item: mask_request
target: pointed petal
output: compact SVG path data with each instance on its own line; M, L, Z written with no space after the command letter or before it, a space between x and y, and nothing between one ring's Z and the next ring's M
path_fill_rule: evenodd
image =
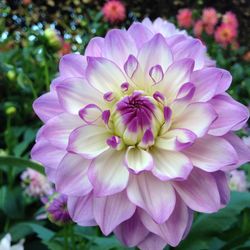
M158 224L153 221L151 217L144 212L140 213L141 218L143 223L148 230L159 236L166 241L170 245L174 247L178 245L182 239L186 231L187 227L190 223L190 220L189 209L181 199L181 198L177 196L176 203L175 207L173 212L169 218L166 222L162 224Z
M135 44L132 38L126 31L117 29L112 29L114 30L109 31L105 37L103 53L104 57L105 57L116 63L118 66L122 68L129 55L136 55L137 53L137 49Z
M224 93L229 87L231 83L232 79L232 77L228 71L222 69L214 68L206 68L192 72L191 79L190 81L195 85L196 90L194 95L193 100L199 102L205 102L211 99L214 95Z
M98 196L102 196L114 194L120 192L126 188L128 181L129 173L124 163L124 156L125 152L110 149L99 156L92 162L88 174L89 178L94 188L94 194Z
M44 128L42 134L49 142L57 147L64 149L67 147L69 139L70 133L75 129L83 125L83 121L81 120L79 116L73 115L66 113L62 113L49 120L44 126Z
M233 147L237 153L239 161L235 164L231 166L229 166L222 170L232 170L248 162L250 162L250 148L237 136L232 133L229 133L223 136Z
M245 106L238 102L234 100L228 95L216 95L211 101L210 99L210 104L211 104L218 115L218 117L211 127L210 126L209 134L213 135L220 136L225 134L231 130L238 130L242 128L245 124L247 121L249 117L249 110Z
M131 175L127 189L128 198L136 205L147 211L157 223L162 223L167 220L173 211L175 204L175 193L171 185L167 182L163 182L155 177L150 173L145 172L138 175Z
M167 244L167 242L165 241L160 237L154 234L151 233L138 245L139 249L144 250L153 250L151 249L158 250L163 250L164 248Z
M126 82L126 79L119 67L109 60L104 58L98 57L88 57L88 66L86 72L86 76L88 81L91 85L102 93L104 94L110 91L118 94L121 92L120 85L125 82Z
M63 109L62 109L60 104L59 103L57 95L55 91L52 91L41 96L37 99L35 100L33 104L33 108L35 112L38 116L43 122L47 122L50 119L59 114L63 112Z
M138 245L148 234L149 233L148 231L141 222L140 218L137 211L136 211L133 216L129 219L125 221L119 225L115 228L114 233L119 240L125 245L129 247L133 247Z
M100 37L95 37L91 39L88 44L85 51L85 56L101 57L102 56L102 52L104 45L104 38Z
M175 120L172 125L173 128L183 128L187 129L191 131L199 137L202 137L209 129L211 125L217 117L217 115L213 108L211 104L205 103L192 103L185 108L181 115L178 116Z
M173 183L175 189L187 205L190 208L195 211L209 213L215 212L219 210L221 206L219 191L216 184L215 180L211 174L198 169L199 168L194 168L190 174L188 179L184 181L174 182Z
M107 235L111 233L118 225L124 221L128 220L134 213L136 208L136 206L134 205L129 201L125 192L121 192L110 196L97 198L94 199L94 216L97 223L100 227L104 235Z
M83 108L86 105L92 103L102 106L103 102L103 98L102 94L95 89L85 80L80 78L74 77L73 78L69 78L62 81L61 84L56 87L56 89L61 106L69 113L78 115L79 110Z
M92 186L88 179L87 172L89 166L91 161L83 158L80 156L76 154L67 153L60 163L57 169L56 176L56 188L59 193L61 193L65 194L69 196L83 196L87 194L92 190Z
M221 169L224 167L229 166L238 162L238 157L236 152L234 148L224 139L220 137L216 137L207 135L203 137L198 139L197 139L193 145L189 148L187 148L184 152L192 161L193 165L205 171L209 172L213 172Z
M151 155L146 151L142 149L131 146L127 150L125 158L125 162L128 168L128 169L137 174L142 171L145 170L151 170L153 167L153 159Z
M193 167L191 161L189 160L187 156L180 152L170 151L159 149L158 148L154 150L153 149L151 153L153 157L155 166L153 170L152 169L153 174L161 180L163 181L168 180L174 179L179 180L187 179L187 178Z
M164 37L160 34L156 34L153 38L144 44L141 48L139 52L138 59L139 62L141 67L146 74L148 74L150 69L154 66L159 64L162 68L164 72L165 72L169 65L172 63L173 59L171 51L166 42Z
M94 158L108 149L109 147L106 142L107 139L110 135L105 127L103 127L95 125L86 125L78 128L73 131L70 135L67 151L75 153L80 154L89 159L93 159Z
M80 197L69 196L68 199L67 206L70 216L74 222L81 226L95 226L96 224L93 213L93 196L91 192L90 194Z
M87 67L86 57L78 54L66 54L68 55L64 55L60 60L59 67L60 76L67 77L85 77L86 65Z

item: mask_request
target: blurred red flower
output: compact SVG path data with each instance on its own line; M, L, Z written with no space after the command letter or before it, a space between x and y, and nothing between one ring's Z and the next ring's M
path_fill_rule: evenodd
M123 3L117 0L111 0L107 2L103 5L102 12L103 14L105 19L111 23L114 23L123 21L126 17L126 11L125 7Z
M192 26L193 22L192 15L192 11L190 9L186 8L184 9L180 9L177 16L177 19L179 27L190 28Z

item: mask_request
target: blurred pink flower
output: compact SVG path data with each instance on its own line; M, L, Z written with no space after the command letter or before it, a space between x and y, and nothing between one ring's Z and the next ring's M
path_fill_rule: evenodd
M215 9L210 7L211 8L207 8L203 9L202 18L203 23L207 26L213 26L213 27L217 24L218 20L218 16L216 11Z
M45 176L34 170L28 168L27 170L22 173L21 177L22 181L22 185L25 189L25 191L29 196L34 197L40 197L50 195L53 193L53 189L52 185Z
M203 24L202 20L199 20L195 22L193 30L195 36L197 37L201 37L203 30Z
M231 190L236 191L242 192L247 191L248 184L246 176L244 171L242 170L234 170L230 172L228 183Z
M222 22L231 26L236 29L238 28L238 21L236 16L233 12L229 11L225 13L222 18Z
M193 22L192 17L192 11L190 9L186 8L184 9L180 9L178 13L177 18L178 24L180 27L189 28L191 27Z
M62 56L68 54L72 52L71 48L71 44L69 42L63 41L62 47L59 52L60 55Z
M122 21L126 18L126 11L125 7L123 3L117 0L110 0L105 3L102 9L102 13L103 13L105 19L111 23L114 23Z
M226 24L222 24L216 29L215 34L215 40L220 44L225 47L226 46L232 43L237 36L237 31L231 26Z

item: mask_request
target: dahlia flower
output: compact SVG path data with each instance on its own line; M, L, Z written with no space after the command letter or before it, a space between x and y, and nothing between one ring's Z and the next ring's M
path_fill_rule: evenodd
M141 249L163 249L166 244L176 247L187 234L192 224L193 212L213 213L226 205L229 199L229 190L225 173L250 160L249 149L233 132L243 127L248 117L248 109L234 100L225 92L229 87L232 79L229 72L209 65L205 46L197 39L190 37L175 29L173 25L161 19L157 19L154 23L147 19L140 23L133 23L128 30L115 29L108 32L105 38L96 37L89 42L84 55L73 54L64 56L60 61L58 77L52 82L50 91L37 99L33 106L36 113L45 124L38 133L36 144L32 150L32 158L42 163L50 180L54 182L58 191L68 196L68 209L73 221L82 226L98 225L106 236L113 232L122 243L130 247L137 246Z
M203 11L202 16L202 20L204 24L210 26L214 26L216 25L218 21L218 17L217 13L215 9L210 7L211 8L205 8Z
M46 204L46 208L48 219L53 223L60 226L72 222L67 207L67 196L62 194L54 194L53 197L51 197L49 202Z
M233 12L229 11L225 13L222 18L222 22L231 26L236 29L238 28L238 21L236 16Z
M111 23L115 23L123 21L126 17L126 10L124 4L118 0L108 0L104 5L102 9L102 13L103 13L105 19Z
M237 36L237 30L231 26L227 24L222 23L220 26L218 26L215 32L214 37L215 35L215 40L220 44L225 47L230 44L232 44L235 39Z
M193 29L194 35L197 37L201 37L203 30L204 26L203 28L203 24L202 20L199 20L195 22Z
M45 176L36 171L32 169L28 168L27 170L23 172L21 176L22 184L21 184L24 189L26 194L32 197L39 197L48 196L52 194L54 190L52 185Z
M247 191L248 185L249 187L246 176L245 171L241 170L234 170L229 173L228 182L230 189L234 191L244 192Z
M192 15L192 11L190 9L186 8L185 9L181 9L178 11L177 20L179 27L188 28L190 28L191 27L193 22Z

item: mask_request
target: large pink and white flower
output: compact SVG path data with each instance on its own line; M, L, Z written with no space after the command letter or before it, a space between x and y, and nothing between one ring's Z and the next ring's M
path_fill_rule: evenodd
M141 249L161 249L167 244L175 247L187 235L192 223L193 211L213 213L226 205L229 199L229 190L225 173L250 160L249 149L233 132L243 127L248 117L248 109L231 98L225 91L229 88L232 79L230 73L209 64L205 46L198 40L181 33L166 21L158 19L153 23L147 19L140 23L133 23L128 30L115 29L108 32L105 38L97 37L90 41L83 56L76 54L66 55L61 59L59 67L60 75L52 82L50 92L43 95L34 102L34 110L45 124L38 134L36 144L32 151L32 158L42 163L50 180L54 182L58 191L68 196L68 210L73 220L80 225L85 226L99 225L105 236L113 232L128 247L137 246Z

